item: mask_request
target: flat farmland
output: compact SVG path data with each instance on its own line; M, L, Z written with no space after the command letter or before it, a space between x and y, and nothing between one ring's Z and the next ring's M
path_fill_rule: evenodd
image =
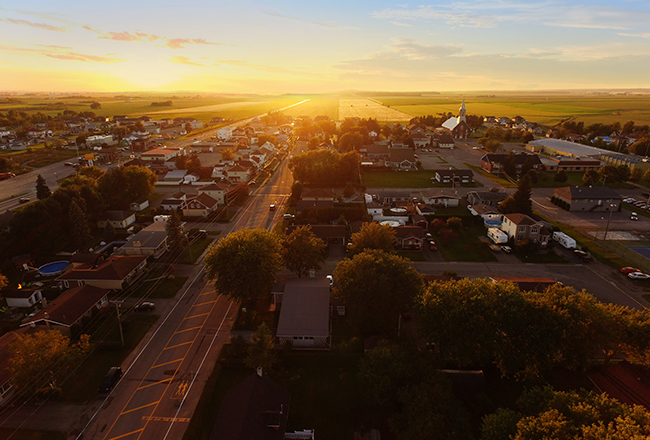
M327 116L333 120L339 120L339 98L326 95L317 96L305 97L309 101L289 109L283 110L284 114L294 117L303 116L307 116L313 119L315 116Z
M396 109L388 107L372 99L366 98L339 99L339 120L343 120L347 118L373 118L379 121L409 121L412 117L412 115Z
M571 117L586 124L601 123L610 124L616 122L624 123L631 120L638 125L650 124L650 95L627 95L581 94L568 92L564 94L556 93L529 95L504 94L500 95L461 95L403 96L373 96L378 102L414 116L433 115L450 112L456 115L464 97L466 101L467 114L489 116L521 116L530 121L546 125L552 125L563 119Z

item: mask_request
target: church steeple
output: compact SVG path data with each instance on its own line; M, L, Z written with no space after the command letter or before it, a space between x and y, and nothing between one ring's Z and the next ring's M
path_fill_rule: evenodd
M463 98L463 101L460 109L459 110L458 122L465 121L466 123L466 113L465 102L465 98Z

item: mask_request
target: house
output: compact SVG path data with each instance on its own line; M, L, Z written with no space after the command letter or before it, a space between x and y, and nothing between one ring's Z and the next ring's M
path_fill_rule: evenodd
M417 133L415 134L411 134L411 138L413 141L416 148L424 148L429 146L431 142L431 140L428 136L423 133Z
M333 201L335 200L336 196L334 192L328 189L320 188L315 188L313 189L304 189L301 194L301 200L308 201L318 201L322 200Z
M310 225L312 231L316 237L324 241L328 244L343 244L346 242L347 234L347 227L344 225ZM292 225L285 229L286 236L302 225Z
M130 209L137 212L142 211L148 207L149 203L148 199L144 198L135 201L130 204Z
M391 188L386 190L375 190L374 195L377 199L379 203L389 204L393 204L397 202L403 202L411 200L411 193L407 190L402 190L398 189L392 190Z
M112 211L106 211L102 216L103 220L99 220L97 223L98 228L106 228L108 221L115 229L126 228L135 222L135 213L130 211L110 210Z
M419 192L420 200L427 205L433 206L454 207L459 206L460 202L460 197L456 195L450 195L439 189L427 189Z
M233 131L232 127L228 126L227 126L217 130L217 135L218 139L223 141L227 141L231 139L233 135Z
M366 146L366 157L373 160L380 159L389 159L389 146L388 142L383 142L376 142L371 145Z
M455 143L454 138L452 135L445 133L437 133L434 138L434 140L438 148L450 149L454 149Z
M282 298L280 313L276 335L278 345L282 346L288 343L294 349L329 349L330 345L330 283L328 279L291 279L287 281Z
M220 205L225 205L227 202L227 193L230 187L228 184L222 183L213 183L198 188L198 192L206 194L213 198Z
M187 174L187 170L173 170L166 173L166 174L163 179L164 182L172 182L178 184L182 184Z
M140 157L141 160L146 161L155 161L166 162L177 156L182 153L180 148L156 148L151 150L143 152Z
M393 228L397 242L397 246L402 249L422 249L425 238L425 230L419 226L398 226Z
M196 196L189 198L182 203L179 208L183 211L183 216L190 217L206 217L217 208L218 205L217 200L205 193L201 193Z
M108 304L108 297L109 289L102 288L91 285L81 285L69 289L54 300L36 314L23 322L20 326L43 326L44 328L60 330L65 335L70 336L72 327L76 324L83 327L82 318L86 317L90 317L95 309L100 309Z
M244 182L248 182L251 178L253 171L253 166L245 166L240 163L232 167L227 170L227 177L230 181L232 183Z
M496 207L504 200L509 196L505 192L482 191L470 191L467 195L468 202L472 205L483 204L494 207Z
M82 286L86 284L105 289L111 289L120 290L130 285L142 274L147 263L146 256L140 255L127 256L125 255L114 255L103 261L81 264L58 277L56 281L67 288L73 285Z
M127 243L118 249L113 255L139 255L152 256L156 259L160 257L168 248L167 233L165 230L161 231L155 231L143 229L128 239Z
M263 375L260 368L257 373L252 374L229 390L224 398L209 440L284 440L286 431L290 400L290 393L284 388L269 378Z
M472 215L478 215L482 217L484 221L502 221L502 215L496 207L488 205L483 203L480 203L475 205L471 205L468 207Z
M374 202L369 202L371 203L366 203L366 208L368 215L373 216L378 215L382 215L383 213L383 207L380 203Z
M164 209L169 211L174 210L179 208L182 203L186 200L187 196L184 192L178 192L173 194L165 199L163 199L160 206Z
M473 171L468 169L443 169L439 170L435 170L435 180L440 183L446 184L453 183L468 184L473 182Z
M488 153L481 158L481 167L486 171L493 174L497 174L503 172L503 165L508 155L506 154L500 154ZM518 174L523 167L524 163L529 159L532 169L539 171L542 169L542 163L540 160L539 155L535 154L530 154L522 153L520 154L514 154L514 159L517 172Z
M415 161L414 153L414 149L410 147L396 144L389 148L389 160L391 168L404 169L406 170L411 169L417 169Z
M429 223L428 221L423 215L419 214L412 214L411 217L411 221L415 227L416 226L423 228L425 231L429 229L428 228Z
M562 207L570 211L585 211L589 212L596 211L619 211L621 206L622 197L615 191L608 187L595 186L595 187L574 186L555 188L552 201Z
M214 166L212 172L211 177L217 179L226 179L227 177L227 171L228 169L231 165L224 163L219 163Z
M513 213L513 214L504 214L501 229L507 234L509 239L514 241L515 244L525 240L530 240L534 242L538 242L543 245L547 244L550 238L550 233L543 231L544 227L543 223L535 220L525 214Z
M41 289L22 288L17 289L6 289L2 291L2 295L5 299L8 307L30 308L41 301L43 297Z
M183 178L183 184L191 184L200 180L199 176L195 174L187 173Z

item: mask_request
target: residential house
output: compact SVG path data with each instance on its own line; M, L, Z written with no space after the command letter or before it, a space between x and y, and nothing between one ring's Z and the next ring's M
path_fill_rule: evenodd
M454 207L459 206L460 202L460 197L452 194L448 194L443 191L439 189L431 188L433 189L426 189L419 192L420 200L427 205L433 206Z
M8 307L30 308L41 301L43 297L41 289L23 288L18 289L6 289L2 291L2 295L5 299Z
M179 155L180 155L182 150L179 148L156 148L142 153L140 157L142 161L157 161L166 162Z
M120 229L126 228L135 222L135 213L130 211L112 210L108 210L110 211L105 211L101 217L99 217L103 219L97 222L98 228L105 228L108 222L116 229Z
M559 205L570 211L619 211L621 206L622 197L615 191L608 187L594 186L596 187L572 186L569 187L555 188L553 199Z
M494 207L496 207L504 200L508 197L507 193L503 192L483 191L470 191L467 195L468 202L472 205L483 204Z
M142 211L148 207L149 203L148 199L144 198L143 198L131 203L130 206L131 210L137 212Z
M164 182L168 182L175 183L179 185L183 183L186 175L188 174L187 170L173 170L169 172L164 176L163 180Z
M370 145L366 146L366 157L371 160L376 160L380 159L384 160L389 159L389 145L387 141L381 142L376 142Z
M530 240L544 245L550 240L550 233L544 230L544 226L542 222L533 219L525 214L513 213L513 214L504 214L501 228L515 244L525 240Z
M229 390L224 398L209 440L242 440L246 439L265 440L284 440L286 431L290 400L290 393L284 388L263 374L259 368L257 373L252 374Z
M121 255L114 255L103 261L81 264L63 274L56 279L62 286L69 287L74 285L81 286L86 284L105 289L111 289L120 290L130 285L142 274L147 263L146 256L140 255L127 256Z
M323 209L332 208L334 205L334 201L330 200L299 200L296 204L296 213L301 214L305 210L311 208L316 208Z
M393 228L397 242L397 246L402 249L422 249L425 238L425 230L419 226L398 226Z
M428 230L429 223L428 221L423 215L419 214L412 214L411 217L411 221L415 227L416 226L423 228L425 231Z
M424 148L429 146L431 142L431 138L423 133L421 134L417 133L419 134L411 134L411 137L413 141L416 148Z
M383 207L380 203L374 202L369 202L371 203L366 203L366 207L368 215L373 216L378 215L382 215L383 213Z
M227 178L227 171L232 165L225 163L218 163L213 167L213 171L212 172L211 177L215 179L219 179L223 180Z
M231 183L248 182L251 178L253 171L254 171L253 166L245 166L240 163L232 167L227 170L227 178Z
M227 202L227 193L230 187L230 186L224 183L212 183L198 188L198 192L206 194L213 198L220 205L225 205Z
M495 206L491 206L483 203L480 203L475 205L471 205L468 207L472 215L478 215L482 217L484 221L502 221L502 215Z
M169 211L178 209L183 202L187 199L187 195L182 192L178 192L173 194L165 199L163 199L160 206L164 209Z
M304 279L291 279L287 281L282 298L280 313L276 335L278 345L282 346L288 343L294 349L329 349L330 345L330 283L328 279Z
M190 217L206 217L211 213L217 209L218 205L217 200L205 193L201 193L196 196L189 198L179 206L183 213L183 216Z
M312 231L316 237L323 240L328 244L342 244L346 243L347 233L347 227L344 225L310 225ZM291 225L285 229L285 233L288 235L302 225Z
M438 148L450 149L454 149L455 144L454 137L447 133L436 133L434 136L434 141Z
M91 285L83 285L81 286L73 287L69 289L42 309L35 315L22 322L21 327L28 326L34 327L41 326L44 328L60 330L65 335L70 336L72 327L76 324L83 327L82 318L91 316L94 310L104 308L108 303L108 296L109 290Z
M503 172L503 165L508 155L506 154L500 154L488 153L481 158L481 167L486 171L493 174L497 174ZM539 155L535 154L530 154L522 153L520 154L515 154L514 157L517 173L519 173L527 160L531 160L531 168L539 172L542 168L542 163L540 160Z
M396 189L387 189L385 190L375 190L373 195L375 196L379 203L388 204L393 204L397 202L405 202L411 200L411 194L408 190Z
M125 244L116 251L113 255L140 255L151 256L155 259L159 258L168 248L167 234L166 230L159 231L155 231L143 229L128 239L127 243Z
M394 168L406 170L417 169L415 157L414 149L405 145L394 144L393 146L389 148L389 156L390 166Z
M473 171L468 169L441 169L439 170L435 170L435 180L439 183L448 184L452 182L462 184L468 184L473 182Z

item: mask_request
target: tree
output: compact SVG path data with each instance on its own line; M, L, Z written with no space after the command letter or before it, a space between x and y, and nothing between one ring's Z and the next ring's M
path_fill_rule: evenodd
M59 390L61 382L78 363L82 355L90 349L88 335L82 335L79 342L71 345L69 338L63 335L58 330L48 330L30 334L16 334L16 338L10 345L9 369L12 374L12 383L20 392L22 396L30 397L34 395L48 394Z
M482 440L493 440L505 438L512 438L517 440L550 439L569 439L581 440L604 439L636 440L650 437L650 413L642 406L624 404L606 394L599 394L582 390L561 392L547 386L543 388L536 387L525 391L518 401L518 412L501 408L495 413L484 418L482 430ZM511 435L498 437L498 433Z
M90 108L94 110L99 109L101 109L101 104L99 102L95 101L92 104L91 102Z
M631 171L629 167L623 164L616 167L617 172L616 175L616 180L623 182L625 182L629 179L631 175Z
M221 149L220 156L223 161L230 161L234 159L234 151L230 148L226 148L222 150Z
M183 154L179 155L178 155L174 158L174 162L177 169L181 170L185 170L187 167L187 156Z
M457 217L451 217L446 220L447 227L454 231L458 231L460 230L462 226L462 222L461 218Z
M192 124L190 122L186 122L184 127L186 132L189 133L193 132L192 131Z
M527 214L528 215L532 215L532 203L531 199L532 189L531 181L529 176L525 175L519 180L518 188L513 195L517 208L519 213Z
M127 209L131 203L137 200L149 198L154 191L157 177L149 168L138 166L123 167L113 168L105 172L98 180L98 190L108 207L114 209Z
M348 198L355 194L356 191L354 185L350 182L348 182L345 187L342 194L343 197Z
M77 146L80 146L85 144L86 142L87 136L83 134L78 135L75 140Z
M319 270L325 259L327 248L326 243L322 240L317 238L311 230L311 226L307 225L298 227L281 242L284 249L284 256L285 266L300 278L303 275L308 275L310 270Z
M70 204L68 215L68 224L70 241L77 247L82 247L91 239L91 231L84 211L74 199Z
M348 248L350 255L355 255L369 249L377 249L389 253L395 252L395 247L397 243L394 230L389 226L374 222L369 223L363 223L359 232L353 233L350 238L351 244Z
M645 171L643 175L643 180L647 182L650 182L650 169L649 169Z
M650 149L650 137L644 136L638 140L628 147L629 153L643 156L647 156Z
M307 146L308 150L314 150L318 149L318 147L321 141L320 142L320 138L317 137L313 137L308 141Z
M249 368L262 368L263 372L270 372L276 361L275 345L273 335L271 331L264 321L258 328L256 332L251 337L251 344L248 348L245 363Z
M557 182L566 182L568 179L568 177L565 171L563 170L559 170L554 177L554 181Z
M269 293L277 273L283 267L283 250L278 237L270 231L259 229L250 229L231 233L220 241L207 252L204 261L207 278L215 280L215 289L218 293L229 297L233 299L252 300Z
M42 200L51 196L51 192L49 188L46 183L45 179L39 174L37 177L36 184L36 193L38 200Z
M532 155L528 155L522 166L521 171L521 175L529 174L530 171L533 171L533 168L536 163L536 156L531 154Z
M612 165L606 165L598 169L597 173L598 173L599 180L603 182L603 186L607 181L614 182L618 177L618 171L616 167Z
M185 241L185 236L183 232L183 227L181 219L179 215L176 210L172 210L170 217L165 226L167 234L169 246L172 251L181 250Z
M503 172L511 178L515 177L517 173L516 162L516 158L515 154L511 151L506 157L503 162L502 167Z
M635 167L632 171L629 178L630 181L635 183L642 179L644 175L644 171L642 169Z
M116 232L114 227L110 220L106 219L106 226L104 232L104 241L108 242L112 241L115 237L116 236Z
M187 160L187 164L186 164L188 172L189 173L197 175L199 174L201 166L201 161L199 155L195 153L192 153Z
M374 332L388 332L393 333L397 328L399 314L408 310L414 297L419 294L423 286L422 276L410 265L409 261L395 255L378 250L367 250L349 259L339 262L335 269L334 274L337 284L334 288L335 294L342 297L346 305L346 310L352 322L363 330Z
M582 178L583 182L591 181L592 183L598 180L599 176L597 170L592 169L588 169L584 174ZM585 184L585 186L589 186L587 185Z

